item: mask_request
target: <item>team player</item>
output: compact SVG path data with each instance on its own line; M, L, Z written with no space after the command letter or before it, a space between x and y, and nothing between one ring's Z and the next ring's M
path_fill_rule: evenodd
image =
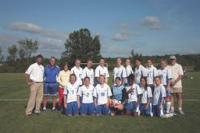
M160 76L156 76L158 77L155 77L155 86L153 94L153 98L152 103L153 107L152 105L153 116L157 116L162 117L164 116L163 108L164 104L164 99L166 96L166 92L165 88L161 82L161 80Z
M140 81L141 77L147 77L147 74L146 69L141 63L141 58L140 60L139 58L135 60L135 66L136 64L135 71L135 82L136 84L140 84Z
M77 102L78 100L77 93L79 86L78 82L76 82L76 76L75 74L71 74L70 77L70 82L65 86L64 91L64 100L65 114L69 116L75 115L74 116L78 115L78 102Z
M125 80L127 76L126 77L126 72L124 66L123 67L121 58L117 58L116 61L116 67L114 67L113 72L113 77L114 77L113 81L114 81L116 77L120 77L120 79L121 77L123 84Z
M113 86L112 87L112 93L113 95L110 103L111 111L111 115L113 116L117 114L122 114L123 112L124 104L123 106L125 98L124 95L125 88L120 77L116 77L115 80L115 82Z
M71 73L75 74L77 79L76 81L81 87L82 83L82 71L83 71L80 65L81 63L80 59L76 59L75 62L75 66L71 69Z
M154 79L157 75L157 68L153 66L151 59L148 59L147 62L146 73L147 71L147 82L148 86L152 89L152 93L154 90Z
M108 69L105 65L105 59L103 58L101 58L99 62L99 65L96 67L95 72L95 79L96 77L95 82L96 82L95 85L98 83L99 83L99 79L100 75L104 75L105 77L105 82L107 83L108 82L109 74Z
M89 77L90 78L90 82L93 86L94 84L94 71L92 67L93 65L93 61L89 59L87 62L87 66L83 69L82 75L82 79L86 78L84 77Z
M143 115L147 116L151 115L152 117L152 109L151 111L152 107L152 103L151 105L152 97L152 93L151 88L147 85L147 81L146 77L142 77L140 81L140 87L142 91L142 94L140 108L140 113Z
M126 88L127 97L125 106L126 112L127 115L131 115L138 116L139 110L139 105L141 97L142 91L138 84L135 83L135 77L134 75L130 75L129 77L130 85L127 87Z
M60 69L56 64L56 59L55 57L51 57L49 61L49 64L45 67L44 72L44 92L43 107L43 111L47 111L46 110L47 103L50 97L54 98L53 99L53 104L52 111L55 111L56 110L57 96L58 85L57 81L57 77L59 73Z
M93 95L95 98L96 114L97 116L102 115L108 115L109 113L109 106L110 98L112 95L112 94L111 90L109 86L105 81L105 77L104 75L100 75L99 78L99 84L97 84L94 90L94 95Z
M57 78L57 83L58 81L59 86L58 90L59 100L58 104L60 109L63 109L64 107L64 96L63 91L64 93L64 87L68 84L69 80L69 79L71 72L68 68L68 63L66 62L62 64L62 69L64 69L60 71Z
M158 76L162 77L161 78L162 83L164 86L166 90L166 94L165 103L166 108L165 112L166 110L165 114L166 112L165 116L171 116L171 110L170 112L171 104L171 95L172 97L171 90L171 85L170 87L171 83L172 75L171 76L171 71L168 67L167 65L167 61L162 59L161 59L160 63L160 67L161 67L158 71Z
M128 77L132 74L134 74L131 64L131 59L129 58L127 58L125 62L125 66L126 76L125 84L129 84L128 81Z
M93 95L94 91L94 86L90 83L90 79L89 77L85 77L83 81L84 85L79 88L78 93L78 105L80 108L80 114L83 115L93 115L95 110Z

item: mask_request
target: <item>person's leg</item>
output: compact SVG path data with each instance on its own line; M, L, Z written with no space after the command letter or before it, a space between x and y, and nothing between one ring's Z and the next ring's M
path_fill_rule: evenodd
M35 113L40 113L40 109L43 97L43 83L39 83L37 89L36 103Z
M52 100L53 103L52 111L53 109L53 111L56 110L57 97L55 96L52 97L53 101Z
M67 103L66 113L67 114L65 115L72 116L72 103Z
M78 111L78 103L77 102L73 102L73 110L72 108L73 112L73 115L76 116L77 116L79 112Z
M108 109L107 105L102 105L102 114L104 115L108 115L109 113L109 107Z
M87 114L87 108L86 104L82 103L80 107L80 114L84 116Z
M96 108L96 115L98 116L102 115L102 109L101 105L97 105Z
M47 111L46 110L47 103L49 99L49 84L48 83L44 83L44 91L43 104L43 111Z
M34 82L30 87L30 92L29 99L27 104L26 111L25 110L26 115L31 115L35 105L37 91L36 90L36 85Z
M63 92L64 94L64 89L59 87L58 91L59 99L59 108L63 108L64 96Z
M125 107L126 111L126 115L131 115L133 107L133 105L130 101L130 103L126 103Z
M172 93L171 102L171 113L174 113L174 107L175 103L176 93Z
M183 98L182 97L182 93L177 93L178 99L178 107L179 113L183 115L184 113L182 109Z

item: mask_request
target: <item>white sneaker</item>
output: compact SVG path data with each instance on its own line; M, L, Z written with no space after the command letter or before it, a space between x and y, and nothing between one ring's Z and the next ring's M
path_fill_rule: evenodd
M47 110L46 107L43 107L43 111L46 111Z
M179 113L182 115L186 114L184 113L183 110L179 110Z

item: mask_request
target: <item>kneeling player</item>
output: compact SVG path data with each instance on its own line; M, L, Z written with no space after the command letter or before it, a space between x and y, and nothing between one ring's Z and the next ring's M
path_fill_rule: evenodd
M129 85L126 89L127 97L125 106L126 112L127 115L131 115L138 116L139 110L139 106L141 97L142 91L139 86L139 85L135 83L135 76L133 75L131 75L129 76L130 86Z
M75 74L71 74L70 77L70 81L66 86L64 90L64 106L66 110L66 115L70 116L75 115L75 116L78 115L78 108L77 97L77 93L79 85L76 81L76 76Z
M123 101L124 88L124 84L123 86L122 81L120 77L116 77L115 79L115 83L112 88L113 97L112 98L110 101L111 113L112 117L113 116L117 114L122 114L123 112L123 107L124 109L123 103L124 99Z
M109 113L109 106L110 96L112 96L112 93L110 88L108 84L105 83L105 77L104 75L100 75L99 80L99 84L97 84L94 90L94 94L93 94L95 98L96 116L97 114L97 116L102 115L108 115Z
M84 80L84 85L79 88L78 93L78 104L80 108L80 111L81 115L93 115L94 113L95 108L94 105L93 94L94 88L92 84L90 84L90 79L89 77L85 77Z
M159 76L155 77L155 88L153 94L153 99L152 106L153 104L152 108L153 114L155 116L163 117L164 113L163 115L163 111L164 99L166 96L166 92L165 88L161 83L161 79Z

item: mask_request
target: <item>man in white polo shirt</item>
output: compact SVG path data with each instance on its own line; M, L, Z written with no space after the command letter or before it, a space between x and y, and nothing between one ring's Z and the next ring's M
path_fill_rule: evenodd
M42 64L43 60L43 56L42 55L38 55L36 58L36 62L34 64L30 65L28 69L26 70L25 75L26 82L27 84L30 88L30 94L26 110L25 112L27 116L31 115L33 111L34 107L35 108L34 113L39 114L40 112L40 108L43 97L43 82L44 68Z
M181 65L176 62L176 57L174 56L170 56L170 62L169 69L171 69L172 78L171 82L172 88L173 97L172 98L172 104L171 111L174 112L174 98L176 97L178 100L178 107L179 113L183 115L184 113L182 109L182 101L183 103L182 94L182 79L184 72L183 74L183 69Z

